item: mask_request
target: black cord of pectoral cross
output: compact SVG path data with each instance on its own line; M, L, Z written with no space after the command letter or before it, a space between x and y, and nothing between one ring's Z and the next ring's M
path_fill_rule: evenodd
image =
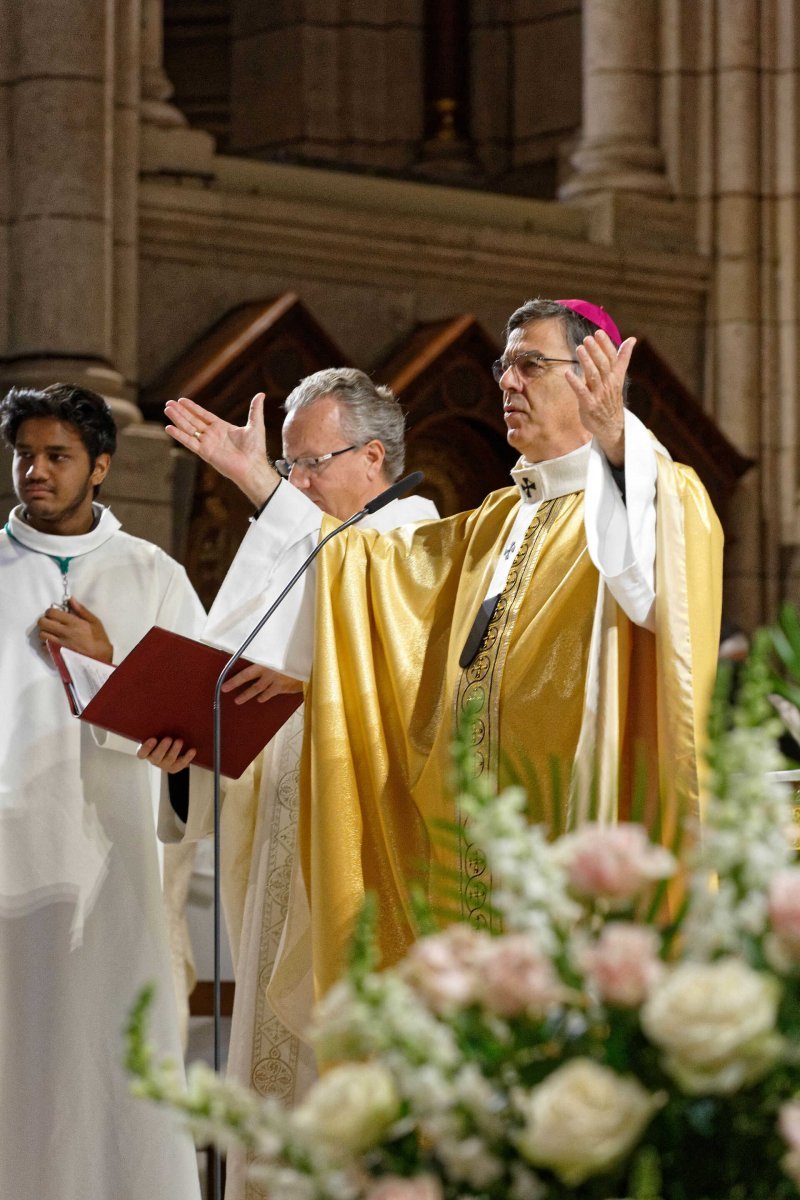
M500 595L499 593L485 599L479 608L459 660L459 665L462 669L466 669L474 659L479 649L493 617Z

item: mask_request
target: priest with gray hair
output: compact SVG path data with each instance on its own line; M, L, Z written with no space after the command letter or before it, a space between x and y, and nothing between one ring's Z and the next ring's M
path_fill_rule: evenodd
M221 831L223 904L234 961L236 984L228 1064L229 1073L240 1082L290 1102L299 1099L315 1076L314 1056L302 1037L313 1002L308 905L296 849L300 754L303 738L302 707L283 727L241 779L224 784ZM355 368L330 368L308 376L286 397L281 456L273 463L278 477L286 481L255 523L264 528L268 516L279 530L297 511L318 528L325 514L344 521L402 475L405 461L404 414L394 393ZM210 612L207 636L217 638L213 631L233 606L241 619L254 625L261 613L260 590L268 585L261 561L241 563L246 576L255 571L259 581L244 585L236 568L228 575ZM280 673L258 664L235 673L224 688L237 693L237 703L260 703L279 691L302 690L303 683L287 675L287 663ZM433 504L417 495L394 501L363 522L380 531L438 516ZM211 832L212 817L207 790L193 772L187 827L175 833L191 839ZM177 742L144 742L140 755L173 772L191 762L192 753ZM236 1150L228 1158L226 1200L255 1196L246 1181L244 1160ZM256 436L264 443L263 425Z

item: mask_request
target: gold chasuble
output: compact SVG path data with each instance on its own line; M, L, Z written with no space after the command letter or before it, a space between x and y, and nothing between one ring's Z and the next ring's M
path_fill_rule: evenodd
M634 625L620 609L590 558L586 543L583 490L544 501L533 511L477 655L464 671L458 662L521 503L516 487L494 492L473 512L380 534L352 529L330 542L318 559L314 664L306 699L306 727L301 776L300 849L311 906L315 990L319 996L336 980L344 965L348 937L366 890L378 895L380 941L385 963L397 961L413 939L408 890L443 853L432 822L457 819L449 787L450 747L458 710L473 697L481 704L475 739L479 767L504 782L539 780L529 796L530 818L553 825L550 803L553 759L562 764L564 806L557 825L574 825L594 813L611 822L628 812L637 758L644 755L652 815L668 839L680 812L699 808L698 761L717 658L721 589L721 533L716 516L694 472L658 454L655 633ZM480 924L484 894L479 853L461 864L464 914Z

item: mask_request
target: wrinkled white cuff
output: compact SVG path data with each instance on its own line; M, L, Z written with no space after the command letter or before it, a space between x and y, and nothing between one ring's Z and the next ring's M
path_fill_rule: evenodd
M594 440L591 445L585 496L585 524L588 550L591 558L618 604L634 623L654 629L656 523L656 451L646 428L630 411L625 410L625 500L621 496L607 460Z
M318 543L323 514L307 497L289 484L282 481L258 518L252 521L211 609L203 634L204 640L232 652L239 647ZM305 682L310 677L314 632L315 565L311 565L245 652L246 657Z

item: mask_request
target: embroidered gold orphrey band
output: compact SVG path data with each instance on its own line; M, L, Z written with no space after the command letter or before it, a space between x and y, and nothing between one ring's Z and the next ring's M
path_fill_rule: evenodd
M462 673L457 689L456 714L461 719L467 706L473 703L477 706L473 735L476 776L489 773L496 779L499 759L498 712L500 683L510 640L520 606L546 537L564 505L564 497L541 502L522 540L509 572L505 586L474 660ZM477 928L490 928L492 923L490 910L491 878L483 851L470 840L467 821L459 815L460 837L461 916Z

